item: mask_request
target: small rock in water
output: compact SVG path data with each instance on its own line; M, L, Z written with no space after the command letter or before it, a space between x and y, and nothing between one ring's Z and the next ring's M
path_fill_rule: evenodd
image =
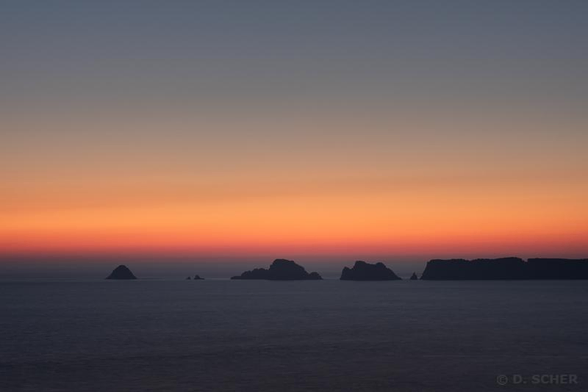
M124 265L119 265L119 266L115 268L112 272L106 279L117 280L132 280L137 279L135 275L131 272L129 268Z

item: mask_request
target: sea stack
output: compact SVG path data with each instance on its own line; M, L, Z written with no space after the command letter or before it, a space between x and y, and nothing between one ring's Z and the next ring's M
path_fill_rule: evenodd
M370 281L402 280L392 270L386 267L383 263L379 262L375 264L366 263L365 261L356 261L352 269L347 267L343 268L340 280Z
M129 268L124 265L118 265L120 266L116 267L106 279L115 280L132 280L137 279L135 275L131 272Z
M276 259L268 269L262 268L257 268L250 271L245 271L239 276L232 277L233 280L322 280L322 277L316 272L309 273L301 266L290 260L282 259Z
M200 275L195 275L193 279L196 280L203 280L205 279L199 276Z
M410 280L418 280L418 278L416 274L416 273L413 272L412 277L411 275Z

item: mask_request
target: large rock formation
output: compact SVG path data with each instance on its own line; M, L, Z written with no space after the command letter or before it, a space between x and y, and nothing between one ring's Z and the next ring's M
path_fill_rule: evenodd
M241 279L246 280L250 279L271 280L322 280L322 277L316 272L309 273L301 266L290 260L280 259L276 259L268 269L262 268L257 268L250 271L245 271L239 276L235 276L230 279Z
M422 275L421 279L426 280L482 280L486 279L490 280L505 279L522 279L524 275L524 271L525 265L522 259L514 257L507 258L466 260L462 259L440 260L433 260L429 261Z
M402 280L392 270L386 267L383 263L379 262L375 264L370 264L363 261L356 261L353 268L344 267L341 275L340 280L370 281L400 280Z
M432 260L428 262L426 268L421 277L424 280L509 280L532 279L588 279L588 259L579 260L561 259L530 259L526 262L518 257L510 257L506 258L466 260L462 259L442 260Z
M526 273L525 275L527 279L558 279L571 280L588 279L588 259L574 259L552 258L530 258L526 264Z
M117 280L132 280L137 279L135 275L131 272L129 268L124 265L118 265L120 266L116 267L106 279Z

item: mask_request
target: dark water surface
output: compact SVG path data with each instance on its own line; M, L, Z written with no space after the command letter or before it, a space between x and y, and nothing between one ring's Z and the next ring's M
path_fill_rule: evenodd
M429 281L373 282L310 281L286 282L209 280L204 281L50 281L0 282L0 391L290 391L458 391L513 390L588 391L588 281L433 282ZM497 385L497 375L508 375L507 386ZM538 384L534 375L550 375ZM576 384L563 375L576 375Z

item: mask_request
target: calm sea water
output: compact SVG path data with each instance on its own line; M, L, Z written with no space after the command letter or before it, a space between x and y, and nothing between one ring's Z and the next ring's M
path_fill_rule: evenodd
M50 281L0 282L0 391L324 391L416 391L555 390L588 391L588 282L577 281L461 282L428 282L424 281L370 282L311 281L303 282L227 281ZM498 375L507 375L507 386L497 385ZM577 383L568 383L567 374L576 375ZM537 380L536 375L553 377Z

